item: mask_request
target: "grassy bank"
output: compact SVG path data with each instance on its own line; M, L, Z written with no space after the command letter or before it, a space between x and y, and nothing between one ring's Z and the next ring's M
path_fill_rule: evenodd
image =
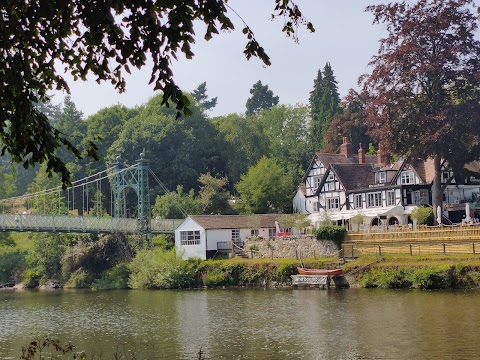
M344 269L352 286L380 288L404 288L427 289L468 288L480 288L480 258L472 255L419 255L415 256L403 255L390 255L384 256L364 255L347 264Z

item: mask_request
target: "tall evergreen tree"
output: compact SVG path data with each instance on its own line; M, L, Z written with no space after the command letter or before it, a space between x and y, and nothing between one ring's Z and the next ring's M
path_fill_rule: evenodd
M266 109L270 110L274 106L278 104L279 100L279 96L273 96L273 92L269 89L268 85L262 85L260 80L252 86L252 89L250 89L251 97L247 99L246 106L246 115L249 116L255 115L257 113L261 110Z
M320 68L314 81L314 85L313 89L310 93L309 101L310 107L311 125L311 129L312 143L314 146L314 152L318 147L319 141L322 137L322 127L319 118L320 109L319 108L322 97L322 84L323 78L322 73Z
M312 120L312 128L313 144L316 149L324 147L323 134L328 128L332 118L336 114L340 112L339 104L340 99L336 80L331 67L330 63L326 63L322 74L319 70L316 80L314 82L314 89L311 93L310 97L310 101Z

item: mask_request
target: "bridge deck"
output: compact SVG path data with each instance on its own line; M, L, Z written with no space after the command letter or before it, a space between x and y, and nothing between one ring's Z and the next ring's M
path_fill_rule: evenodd
M67 232L90 233L138 233L141 226L140 220L136 219L124 218L86 217L82 216L62 215L51 215L23 214L19 215L13 214L0 214L0 231L7 231L20 232L24 231L39 232ZM183 220L174 219L151 220L151 231L154 234L167 233L173 233Z

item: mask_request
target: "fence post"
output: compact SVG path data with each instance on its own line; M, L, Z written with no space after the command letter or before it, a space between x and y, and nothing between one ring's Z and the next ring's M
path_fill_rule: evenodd
M381 256L382 254L381 249L381 245L378 246L379 255Z
M272 248L271 250L271 259L273 260L274 259L273 250ZM298 259L298 258L297 257L297 259Z
M475 256L475 243L472 243L473 256L474 254Z
M412 244L410 244L409 247L410 255L413 256L412 249Z
M446 245L447 244L443 243L443 254L446 255Z
M298 260L298 251L296 248L295 252L296 260Z
M351 245L351 257L353 261L354 258L354 245Z

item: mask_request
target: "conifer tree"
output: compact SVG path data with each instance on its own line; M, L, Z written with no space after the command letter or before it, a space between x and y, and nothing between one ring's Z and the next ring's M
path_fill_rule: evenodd
M272 90L269 89L268 85L262 85L260 80L254 84L250 90L251 97L247 99L246 106L246 116L253 116L261 110L270 110L274 106L278 104L279 100L279 96L274 96Z
M310 95L310 103L312 119L312 128L313 144L316 149L322 148L324 144L323 138L323 134L328 128L332 118L336 114L340 112L339 104L340 100L336 80L331 67L330 63L326 63L322 74L319 69L317 78L314 82L314 89Z

